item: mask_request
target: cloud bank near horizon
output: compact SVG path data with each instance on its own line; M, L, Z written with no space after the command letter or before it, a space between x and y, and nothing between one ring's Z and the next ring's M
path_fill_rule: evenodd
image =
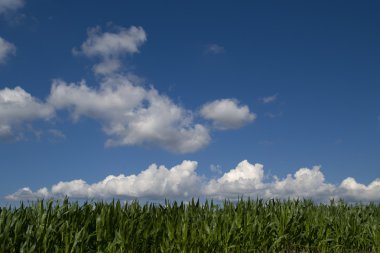
M266 180L263 164L252 164L246 160L242 161L234 168L217 178L210 179L197 173L198 162L194 161L185 161L171 168L154 164L137 174L126 175L122 174L117 176L109 175L104 180L90 184L81 179L64 182L59 182L49 188L45 187L33 192L29 187L22 188L12 194L5 197L9 201L30 200L45 198L62 198L66 196L73 198L93 198L97 199L114 198L142 198L155 200L172 199L188 200L194 197L199 198L228 199L235 200L242 196L247 197L269 199L273 198L286 199L305 198L312 199L317 202L328 202L331 198L338 199L343 199L349 202L361 202L380 201L380 179L376 179L368 185L360 184L354 178L348 177L338 185L327 183L319 165L311 168L301 168L293 174L288 174L283 180L276 177Z

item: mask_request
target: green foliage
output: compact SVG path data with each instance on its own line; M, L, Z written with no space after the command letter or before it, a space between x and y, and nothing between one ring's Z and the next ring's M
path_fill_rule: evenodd
M282 201L278 200L241 200L236 203L226 201L219 205L209 201L203 203L193 200L189 203L167 202L163 204L148 203L142 206L137 202L122 204L118 201L109 203L102 202L78 204L77 202L70 203L67 198L63 202L41 201L28 205L21 204L18 208L0 208L0 252L63 252L67 253L82 252L213 252L361 252L373 252L380 253L380 204L349 205L341 201L318 205L309 200Z

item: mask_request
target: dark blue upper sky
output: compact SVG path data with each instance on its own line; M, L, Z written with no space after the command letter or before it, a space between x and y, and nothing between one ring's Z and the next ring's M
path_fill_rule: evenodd
M89 86L98 86L99 78L91 71L95 60L72 54L72 48L79 48L87 38L87 30L98 25L105 31L107 27L118 26L122 27L141 26L147 34L147 40L140 48L140 53L123 57L123 71L134 74L143 79L146 87L152 86L177 104L197 114L203 104L221 98L235 98L257 115L257 119L241 128L225 131L211 131L211 143L192 153L179 154L155 147L135 146L105 147L106 136L100 123L93 119L84 117L74 123L64 110L59 112L53 121L32 121L30 127L38 131L57 129L66 135L65 139L51 140L44 134L39 138L32 136L25 140L0 143L1 195L9 194L24 186L29 186L34 189L78 178L94 183L111 174L127 174L138 173L152 163L164 164L170 167L184 160L195 160L199 162L198 174L214 177L209 168L210 164L219 164L224 172L235 167L237 163L245 159L265 165L266 174L284 177L302 167L321 165L327 181L338 185L345 177L352 176L359 182L366 184L379 177L380 145L380 3L376 1L135 1L109 0L105 1L35 0L26 2L24 7L0 19L0 36L16 46L16 54L8 58L6 64L0 65L0 89L19 86L43 102L49 95L53 79L59 78L69 82L77 82L85 78ZM276 94L275 101L265 104L262 99ZM219 45L220 51L210 52L210 45Z

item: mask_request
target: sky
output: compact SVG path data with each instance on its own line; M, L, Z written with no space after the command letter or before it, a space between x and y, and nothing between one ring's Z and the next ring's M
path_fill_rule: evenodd
M357 202L380 200L380 19L378 12L380 5L377 1L285 1L140 1L104 0L95 1L53 0L0 0L0 197L6 201L68 196L75 198L142 198L152 199L201 197L221 199L242 196L257 196L265 198L292 198L303 197L323 201L335 197Z

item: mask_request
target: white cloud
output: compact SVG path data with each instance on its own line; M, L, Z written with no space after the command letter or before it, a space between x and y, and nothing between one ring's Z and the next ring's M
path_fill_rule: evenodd
M367 186L363 184L357 183L355 179L350 177L344 180L343 180L339 187L341 191L340 193L342 197L342 198L347 199L351 201L371 201L378 200L380 197L380 179L377 179L372 182Z
M289 175L283 180L276 179L272 184L270 191L270 195L275 197L282 198L288 198L286 197L295 198L301 197L304 198L313 198L319 201L327 200L331 197L334 197L336 187L334 185L325 183L325 179L323 174L320 170L320 166L316 166L311 169L305 168L300 169L293 175L295 176Z
M40 190L35 193L31 192L29 188L23 188L11 195L7 196L7 199L13 200L51 196L55 196L59 197L66 196L80 198L103 198L119 196L122 197L145 197L162 199L162 196L176 198L186 198L190 196L197 196L200 192L201 177L196 174L197 162L191 161L183 161L182 163L169 169L163 166L158 166L155 164L150 165L147 169L136 175L133 174L128 176L123 175L115 176L112 175L97 183L89 184L82 180L75 180L67 182L60 182L52 186L50 192L46 193L46 190Z
M206 53L219 54L224 53L225 51L224 47L217 44L211 44L206 47Z
M168 97L161 94L153 88L146 88L130 74L125 75L118 72L122 64L122 57L127 54L139 53L139 48L146 40L146 34L143 28L133 26L129 28L114 27L112 32L104 32L98 27L89 30L87 39L81 46L79 50L74 50L74 54L81 54L91 57L96 57L100 59L100 63L94 66L95 73L102 74L99 85L95 87L88 86L84 80L78 83L67 83L62 80L54 80L46 103L40 102L22 89L18 87L13 90L5 89L1 91L5 99L12 97L20 100L10 101L0 101L0 134L1 140L8 140L13 136L14 128L22 123L38 119L47 119L54 115L56 110L69 110L74 122L82 117L89 117L101 123L103 130L108 137L105 146L129 146L134 145L160 147L178 153L194 152L206 146L210 141L209 129L203 125L198 123L193 112L175 103ZM201 111L202 116L213 121L214 128L221 129L238 128L249 122L254 120L256 116L250 112L248 106L239 106L237 100L223 99L204 105ZM56 132L47 132L52 136L65 136Z
M127 54L139 53L139 47L147 40L147 36L143 28L133 26L129 28L119 27L115 27L116 32L102 32L100 27L89 29L87 40L82 44L79 51L75 49L73 50L74 54L82 53L89 57L97 57L101 59L100 64L95 65L93 69L95 73L104 75L116 72L121 66L121 57Z
M54 115L54 111L53 107L47 104L41 102L37 99L33 97L28 93L20 87L17 87L13 89L5 88L0 90L0 139L8 139L14 137L13 128L17 127L27 122L30 122L34 120L41 119L46 120L50 118Z
M243 195L250 195L254 193L254 192L259 193L264 186L263 179L264 176L263 165L259 164L250 164L246 159L238 164L236 168L232 169L219 178L210 180L206 186L204 190L205 195L220 199L237 197Z
M73 118L76 120L83 116L89 117L100 121L103 125L104 132L110 137L106 143L109 146L132 145L158 146L176 152L183 153L196 151L209 143L210 139L209 132L207 128L199 124L194 123L193 117L191 112L175 104L167 97L158 93L154 88L146 89L140 86L134 85L128 77L120 75L107 76L103 79L99 88L92 88L86 85L84 81L78 84L68 84L60 80L55 80L53 83L50 96L48 101L58 109L70 108Z
M271 96L264 97L260 99L262 103L267 104L275 102L277 100L278 94L275 94Z
M16 47L11 43L7 41L1 37L0 38L0 64L1 64L5 63L6 60L10 55L15 54L16 50Z
M0 0L0 15L8 12L15 11L24 6L25 2L24 0Z
M104 60L98 64L97 64L93 67L93 71L97 74L104 75L110 74L108 73L113 73L117 71L121 68L122 65L119 59L106 59Z
M26 187L18 190L14 193L10 195L9 194L6 198L11 201L31 200L33 200L42 199L51 196L47 188L42 188L37 191L38 192L33 192L30 188Z
M218 181L219 182L223 184L225 183L229 183L238 181L243 180L247 180L251 181L255 184L259 185L262 181L264 176L263 165L259 164L251 165L246 159L238 164L236 168L231 170L223 175Z
M196 172L198 162L186 161L169 169L163 166L152 165L138 174L113 176L109 176L99 182L91 184L79 179L66 182L60 182L52 186L49 191L46 187L34 192L28 188L23 188L5 198L11 200L20 200L53 197L61 198L66 195L73 198L108 198L112 197L160 199L170 198L175 199L189 199L193 197L221 199L236 199L240 197L278 198L282 199L295 198L310 198L318 202L327 202L332 198L338 199L342 198L350 202L359 202L380 201L380 179L375 180L367 186L356 182L354 178L347 178L339 185L327 183L318 165L312 168L302 168L283 179L274 178L268 181L265 180L263 165L259 164L252 164L245 160L234 168L215 179L207 179Z
M231 99L222 99L220 100L216 100L212 102L206 104L201 108L200 113L205 119L212 120L215 128L222 130L239 128L246 124L255 120L256 118L256 114L250 112L249 108L245 105L240 106L237 100Z

